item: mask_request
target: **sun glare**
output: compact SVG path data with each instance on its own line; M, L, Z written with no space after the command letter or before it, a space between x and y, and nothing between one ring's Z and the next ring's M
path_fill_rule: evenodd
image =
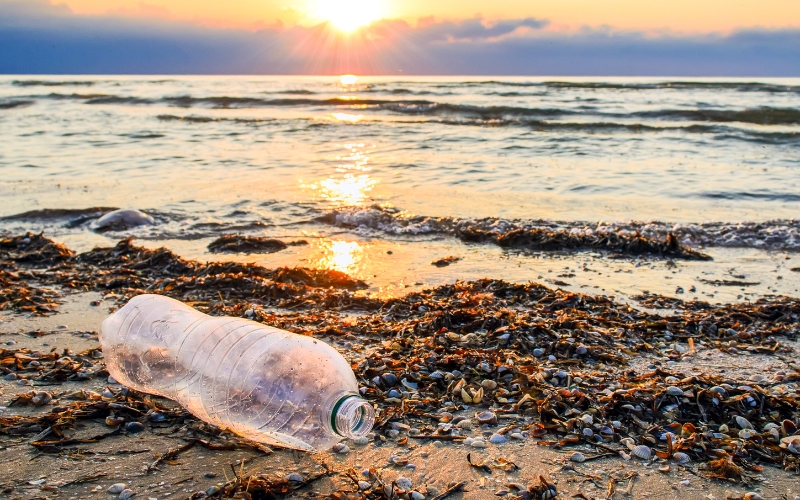
M341 31L348 33L367 25L381 18L384 14L383 1L379 0L316 0L313 4L313 10L314 16L326 20Z
M353 85L358 82L358 78L356 75L348 74L346 75L342 75L340 78L340 83L345 86Z

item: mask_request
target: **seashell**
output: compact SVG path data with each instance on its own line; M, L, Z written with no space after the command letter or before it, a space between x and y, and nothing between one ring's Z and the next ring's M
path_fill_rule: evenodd
M481 386L472 396L472 400L473 404L476 404L481 403L484 395L484 391L482 387Z
M721 397L725 397L727 393L725 389L723 387L719 386L714 386L709 389L709 392L715 393L719 395Z
M484 424L492 424L497 423L497 415L490 411L485 411L477 414L476 417L479 423Z
M682 396L684 395L684 391L679 388L675 386L671 386L666 389L666 394L670 396Z
M478 448L481 449L486 448L486 444L484 440L479 438L480 439L474 439L470 445L474 448Z
M120 493L118 498L121 500L127 500L131 498L131 497L135 495L135 494L134 490L126 489L121 492Z
M145 429L144 425L139 422L130 422L124 426L125 430L130 433L137 433L142 431Z
M122 492L122 491L126 489L126 484L124 483L118 483L111 485L107 490L108 493L113 494L118 494Z
M620 457L627 461L631 460L631 455L623 451L619 451L619 453Z
M359 481L358 484L359 490L365 491L363 490L369 490L371 487L372 486L370 482L361 480L363 481Z
M340 454L345 454L349 453L350 449L348 446L342 443L338 443L332 447L332 451L335 453Z
M752 429L754 428L752 424L746 419L745 418L738 415L733 418L738 426L743 429Z
M593 418L591 414L584 414L579 418L584 424L588 425L592 425L593 421Z
M408 491L412 489L413 484L411 480L402 476L400 476L395 480L394 484L399 488L404 491Z
M729 427L726 425L728 424L723 424L719 426L718 431L720 433L724 434L729 432Z
M473 429L474 425L472 421L470 420L462 420L456 424L456 427L463 430L469 430Z
M460 394L465 389L466 385L466 381L462 378L456 384L453 388L453 394Z
M779 446L784 449L792 453L800 455L800 435L791 436L782 438Z
M579 452L576 452L571 455L570 454L569 460L575 462L583 462L587 459L586 458L583 454Z
M525 439L525 435L521 433L517 432L515 432L510 434L510 437L517 440L523 440Z
M489 442L493 444L503 444L507 442L507 438L501 434L495 433L489 438Z
M492 390L496 388L498 383L494 381L489 379L488 379L481 381L481 387L486 390Z
M302 475L296 472L294 472L285 476L285 479L290 482L297 483L301 483L305 480L304 479Z
M52 396L47 392L42 391L40 392L36 392L32 399L31 398L31 403L36 406L42 406L52 401Z
M681 431L682 435L687 436L691 435L695 433L696 433L696 427L691 423L686 423L682 425Z
M365 436L358 436L352 439L353 444L360 446L366 445L371 441Z
M619 421L616 420L611 422L611 426L615 429L620 429L622 425L620 421Z
M792 421L787 419L783 421L781 425L784 436L791 436L797 433L797 427Z
M417 491L412 491L410 495L411 500L423 500L425 499L425 495Z
M774 423L775 422L770 422L766 424L765 424L762 430L766 432L771 430L772 429L780 429L780 427L779 425Z
M649 460L652 456L652 452L651 448L645 445L636 445L632 450L632 455L638 458L645 460Z
M741 498L743 500L764 500L764 497L757 493L753 492L749 492L744 494Z
M660 466L658 470L663 473L668 473L670 470L670 466L667 464L665 465Z
M635 446L635 441L631 438L624 438L620 440L620 444L622 444L626 446L629 450L633 450Z
M415 383L407 381L408 380L404 378L400 381L402 385L409 390L414 391L418 390L419 386Z
M682 465L689 463L691 459L690 458L686 453L682 452L677 452L673 454L672 459L675 463Z
M538 358L539 357L543 356L545 352L545 350L541 348L535 348L533 351L533 355Z
M402 466L400 467L407 465L409 461L407 457L399 455L393 455L389 457L388 461L389 463L398 466Z
M757 434L754 430L750 429L743 429L739 431L738 436L742 439L749 439L757 435Z
M105 420L106 425L112 427L120 425L125 422L125 418L124 417L114 416L108 416Z
M592 437L594 434L593 430L589 428L585 428L582 430L582 434L586 437Z

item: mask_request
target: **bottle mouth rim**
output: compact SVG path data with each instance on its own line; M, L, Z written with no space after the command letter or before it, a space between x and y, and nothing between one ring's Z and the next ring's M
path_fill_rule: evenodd
M331 413L331 426L334 433L342 437L351 438L363 436L370 432L374 424L375 416L372 406L365 400L355 395L350 394L341 398L335 404Z

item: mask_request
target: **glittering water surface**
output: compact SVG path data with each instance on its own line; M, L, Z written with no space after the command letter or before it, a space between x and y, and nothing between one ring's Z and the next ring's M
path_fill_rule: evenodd
M311 245L264 257L231 257L264 262L333 268L363 277L382 290L488 274L505 278L537 279L543 268L542 259L603 259L594 255L564 256L520 254L462 244L425 224L407 223L411 215L448 218L448 223L477 224L485 217L524 221L554 220L566 228L594 227L600 221L658 221L692 228L687 244L704 246L716 258L716 273L757 260L756 272L772 272L773 260L792 260L800 245L797 218L800 197L800 79L746 80L699 80L512 78L360 78L353 84L334 77L5 77L0 78L0 217L40 209L138 208L156 217L158 225L100 236L85 224L69 224L79 213L0 220L0 230L40 229L82 248L133 235L155 246L164 243L191 257L212 258L203 250L210 240L223 234L241 233L307 239ZM783 278L758 291L793 293L799 273L778 270ZM458 251L469 258L446 269L429 269L430 257ZM358 224L330 224L333 209L350 217ZM738 222L762 223L759 231L743 233ZM714 248L740 248L739 254L714 255ZM707 220L719 223L712 229L701 224ZM508 271L513 265L531 272Z

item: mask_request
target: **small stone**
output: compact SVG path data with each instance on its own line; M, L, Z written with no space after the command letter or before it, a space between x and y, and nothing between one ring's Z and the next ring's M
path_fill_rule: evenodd
M525 437L522 433L516 432L515 433L511 433L510 436L513 439L520 440L524 440L525 438Z
M504 435L495 433L489 438L489 442L493 444L503 444L507 442L507 438Z
M337 444L333 446L332 450L334 453L341 454L345 454L349 453L350 449L348 446L342 443L337 443Z
M219 492L221 488L215 485L210 487L206 490L206 495L209 496L211 496Z
M690 481L688 480L684 480L680 482L681 485L687 487L690 485Z
M114 494L118 494L125 490L126 488L126 484L124 483L116 483L112 485L107 489L107 493Z
M18 378L18 377L14 372L6 374L3 378L4 380L9 381L17 380Z
M538 358L539 357L543 356L545 352L544 349L538 348L537 348L533 350L533 355Z
M293 472L284 477L286 478L285 479L290 482L303 483L304 479L302 475L296 472Z
M358 436L352 439L353 444L360 446L363 446L369 444L370 440L370 439L365 436Z
M481 387L486 390L492 390L496 388L498 383L494 381L489 379L488 379L481 381Z
M212 472L208 472L204 474L204 477L210 479L214 478L218 475L217 474Z
M425 495L417 491L412 491L410 495L411 499L414 500L423 500L425 499Z

